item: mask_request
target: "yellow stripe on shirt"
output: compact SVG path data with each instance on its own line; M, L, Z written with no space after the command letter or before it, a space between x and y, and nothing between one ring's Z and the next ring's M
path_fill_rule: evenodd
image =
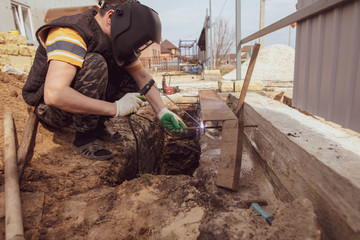
M84 41L81 37L74 29L70 28L53 27L50 30L46 40L45 46L47 50L48 61L53 60L57 60L66 62L73 65L81 68L87 51L86 45Z

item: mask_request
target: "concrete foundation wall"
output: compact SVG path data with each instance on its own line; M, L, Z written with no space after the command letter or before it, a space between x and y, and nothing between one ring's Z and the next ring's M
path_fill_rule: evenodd
M244 114L245 124L258 124L258 128L247 128L244 133L264 161L269 171L273 172L289 194L294 198L304 196L312 201L321 227L324 232L324 239L360 239L360 157L359 153L360 137L346 132L342 129L337 129L321 122L310 116L306 116L298 111L278 102L254 93L249 93L246 98L246 103L244 107Z

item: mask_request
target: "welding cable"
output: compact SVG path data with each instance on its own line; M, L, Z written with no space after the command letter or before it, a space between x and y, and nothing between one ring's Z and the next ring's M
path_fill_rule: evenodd
M144 136L147 135L146 132L145 128L138 122L133 119L131 119L131 121L138 125L143 131L144 132L143 136L144 135L143 139L145 139L147 143L149 150L151 145L151 143L150 145L149 139Z
M139 170L139 153L138 148L139 150L138 140L134 129L132 124L131 117L131 116L126 117L128 118L128 122L131 130L134 136L136 145L136 157L137 167L136 172L140 171Z
M181 143L178 141L183 140L188 138L181 138L179 139L170 139L170 141L174 141L178 143L178 144L187 148L191 150L196 152L201 153L200 151L196 150L194 146L188 146L187 144ZM144 116L137 114L133 114L139 117L143 118L156 125L165 133L171 137L175 137L173 135L169 133L165 130L164 131L163 127L150 119Z
M176 138L174 138L174 135L173 135L167 131L159 124L144 116L138 114L134 114L134 115L142 118L147 120L151 123L158 126L162 132L163 132L169 136L172 137L171 141L177 141L186 139L190 139L188 137Z

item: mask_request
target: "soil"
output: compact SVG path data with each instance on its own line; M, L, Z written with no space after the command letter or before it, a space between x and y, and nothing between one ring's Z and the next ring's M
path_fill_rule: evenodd
M138 142L138 148L128 123L126 119L111 119L107 124L109 128L120 132L124 140L119 143L105 143L117 156L109 161L95 161L81 158L72 147L74 131L72 127L61 129L51 129L41 124L37 126L37 133L30 156L30 161L24 172L20 184L25 235L26 239L212 239L319 239L320 234L311 202L306 199L298 199L285 203L276 198L271 183L267 180L260 167L252 160L248 150L244 146L240 184L240 190L236 192L217 187L215 182L220 153L221 133L217 130L209 130L206 134L193 132L187 135L167 136L155 123L159 124L150 106L142 107L138 113L152 121L133 115L133 124ZM10 112L14 119L18 147L28 116L29 109L22 99L21 93L26 77L7 75L0 72L0 113ZM250 199L267 199L268 205L263 208L273 215L275 219L271 227L254 209L244 207L243 201ZM4 160L3 115L1 113L0 137L0 158ZM0 203L0 239L4 239L4 228L5 220L3 207ZM4 184L4 166L0 161L0 185L3 190ZM190 105L186 108L195 115L196 106ZM186 116L182 116L190 126L191 122ZM198 78L188 82L202 82ZM174 110L181 116L181 111ZM1 192L0 201L4 198Z

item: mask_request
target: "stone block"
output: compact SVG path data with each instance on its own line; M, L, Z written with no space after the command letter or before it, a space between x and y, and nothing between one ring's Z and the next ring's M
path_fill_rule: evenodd
M205 70L202 72L206 75L221 75L220 70Z
M23 45L27 46L27 41L26 37L22 35L18 35L18 39L17 40L19 45Z
M220 70L204 70L203 72L203 76L204 80L209 81L217 81L221 80L222 76L221 75Z
M12 64L10 65L24 72L26 72L26 69L30 68L28 66L30 65L18 63L14 63L16 64Z
M17 34L7 33L6 36L5 40L5 44L12 44L23 45L27 45L27 41L25 36Z
M234 83L233 81L229 81L223 80L218 82L218 85L220 92L233 92L234 90Z
M8 33L2 32L0 32L0 44L5 44L6 34Z
M19 55L24 56L31 56L30 50L28 46L26 46L20 45L19 48Z
M0 45L0 54L7 55L7 49L6 45Z
M16 67L15 65L31 65L31 57L25 56L9 56L10 61L10 65Z
M30 71L30 70L32 66L33 65L25 65L24 68L24 73L25 71L28 75Z
M7 54L10 55L19 55L19 46L16 44L7 44L5 45L7 48Z
M3 65L10 64L10 60L8 55L1 55L0 53L0 65L5 66Z
M263 82L261 81L250 81L249 88L248 86L248 91L262 91L264 86ZM244 82L244 80L240 80L242 81L235 81L235 92L240 92L242 89Z
M31 57L35 57L36 51L37 51L37 47L35 46L28 46L30 54Z

